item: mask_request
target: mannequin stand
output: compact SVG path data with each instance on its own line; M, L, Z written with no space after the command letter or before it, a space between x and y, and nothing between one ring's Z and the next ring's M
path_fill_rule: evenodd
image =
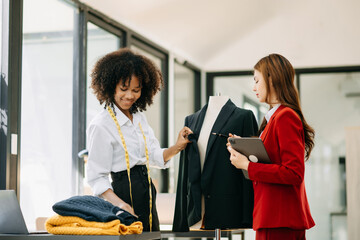
M221 229L215 229L215 240L220 240L221 238Z

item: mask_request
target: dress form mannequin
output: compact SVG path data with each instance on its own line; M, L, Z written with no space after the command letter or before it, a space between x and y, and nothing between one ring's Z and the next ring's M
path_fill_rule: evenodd
M203 169L207 147L208 141L214 124L222 108L226 103L229 99L229 97L227 96L210 96L206 113L201 129L198 140L198 146L201 164L201 170ZM200 229L202 225L202 220L192 226L191 225L191 229ZM203 218L205 210L205 205L204 198L202 195L202 218Z
M212 132L223 134L232 133L240 136L247 137L254 136L258 130L256 119L252 111L237 107L229 98L225 104L226 97L220 104L216 104L221 97L211 97L209 103L196 112L185 117L184 125L192 129L194 134L189 138L192 142L180 153L178 181L177 187L173 225L172 230L175 232L187 232L191 229L196 230L202 229L207 230L233 229L244 228L251 228L253 221L253 185L251 181L246 180L242 172L232 166L228 159L230 154L226 148L227 139L222 137L212 136ZM214 114L213 123L209 123L212 109ZM207 132L205 142L198 139ZM199 149L202 146L203 151L201 158ZM196 225L199 221L203 224ZM201 165L202 160L204 162L202 167ZM216 106L219 106L215 112Z
M208 141L209 138L211 133L211 130L218 116L218 115L222 108L226 103L229 99L229 97L227 96L210 96L209 99L208 106L204 120L199 137L198 141L198 145L201 163L201 169L204 169L203 168Z

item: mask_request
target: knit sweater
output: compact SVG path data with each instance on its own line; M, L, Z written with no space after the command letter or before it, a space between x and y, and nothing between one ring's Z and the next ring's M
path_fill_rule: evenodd
M59 202L53 205L53 211L62 216L73 216L81 218L88 221L103 222L109 222L113 220L120 220L121 223L125 225L130 225L134 222L138 220L135 216L103 199L95 196L86 195L84 196L74 196L67 199Z
M45 225L48 232L52 234L73 235L120 235L137 234L141 234L143 229L142 223L139 221L133 223L129 226L120 223L120 220L116 219L109 222L99 222L87 221L81 218L72 216L65 216L55 215L47 220Z

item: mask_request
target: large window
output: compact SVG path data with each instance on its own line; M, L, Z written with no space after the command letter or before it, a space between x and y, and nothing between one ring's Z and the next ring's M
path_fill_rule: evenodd
M2 39L3 33L2 35L3 29L2 25L3 23L3 12L2 14L3 8L3 0L0 0L0 56L2 56ZM2 69L2 57L0 57L0 67L1 73L3 72ZM0 95L1 93L1 84L0 86ZM1 117L0 120L1 122Z
M264 116L268 110L267 105L258 101L255 94L252 89L254 85L253 75L244 75L242 76L219 76L214 78L213 89L213 94L220 94L223 96L229 96L232 102L239 107L247 109L252 110L257 120L258 124L260 124Z
M86 87L87 93L86 97L87 101L87 126L88 126L93 117L105 106L100 106L99 101L98 101L90 88L91 83L91 79L90 75L93 68L98 59L106 54L116 50L120 48L120 37L117 36L105 30L90 22L87 25L88 30L87 39L87 83Z
M150 126L151 126L154 132L156 138L159 140L161 147L166 147L167 141L164 137L164 133L167 133L167 122L163 120L167 119L165 103L167 102L166 97L167 96L166 91L166 82L165 83L165 87L160 93L156 94L153 100L153 104L149 107L147 109L144 113ZM168 188L168 183L167 170L162 170L154 168L150 168L150 175L156 188L158 192L167 192ZM132 50L147 57L155 63L160 70L164 73L167 70L164 68L165 64L164 63L165 59L160 57L156 55L146 47L142 47L142 43L138 45L131 45ZM164 81L166 81L166 74L164 76Z
M352 126L359 126L360 120L360 72L354 73L351 72L347 73L302 74L300 74L300 86L301 100L304 114L308 122L315 130L315 146L309 160L306 164L306 181L307 193L312 214L317 226L310 230L308 234L309 239L325 240L330 239L346 239L347 226L346 223L346 214L347 208L346 204L345 165L346 161L345 128Z
M179 63L175 62L174 67L174 122L174 142L176 142L178 135L179 131L184 127L185 117L194 113L198 109L195 109L197 100L195 96L200 96L200 94L196 88L196 75L195 71ZM176 192L177 181L178 177L178 171L179 160L180 154L177 154L171 163L170 172L170 185L169 192L173 193Z
M166 130L161 128L162 127L161 116L161 92L157 94L156 94L154 98L153 103L150 107L149 106L145 112L146 116L150 126L153 128L155 135L161 144L162 140L161 138L162 136L161 131ZM160 70L164 70L162 68L162 59L132 44L131 49L137 53L141 54L145 56L155 63L155 64Z
M91 83L91 79L90 75L93 68L98 59L102 57L106 54L113 51L119 49L120 45L120 37L117 36L105 30L88 21L87 26L88 31L87 36L87 64L86 87L86 129L89 125L89 124L96 114L100 112L104 107L104 105L100 105L93 92L90 88ZM84 188L83 190L84 194L92 194L91 187L87 184L86 175L86 171L84 171L85 175Z
M25 219L29 229L35 229L35 221L37 217L53 216L52 205L56 202L71 196L72 192L71 172L72 166L72 102L73 94L72 90L73 66L73 18L74 9L70 6L61 1L53 0L24 0L23 15L23 48L22 71L21 116L21 148L20 185L21 205Z
M6 175L8 162L7 161L7 146L6 146L9 129L9 109L7 97L9 92L8 67L8 51L9 19L9 7L6 0L0 0L0 66L1 70L0 75L0 189L6 189L8 183L8 179Z
M2 43L3 35L3 13L2 15L3 7L3 0L1 0L0 3L0 152L3 154L0 154L0 189L5 189L6 185L6 181L4 177L2 177L6 175L6 166L2 159L6 159L1 156L5 156L6 150L6 145L2 142L6 142L7 126L6 114L5 109L2 105L3 105L2 98L3 90L7 85L5 82L5 77L3 72L4 72L2 61L2 52L3 46L2 48L3 41Z

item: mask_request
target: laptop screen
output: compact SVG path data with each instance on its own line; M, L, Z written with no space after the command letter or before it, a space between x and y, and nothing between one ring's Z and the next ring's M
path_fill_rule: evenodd
M0 190L0 234L29 234L28 230L25 223L20 207L19 203L14 190Z

